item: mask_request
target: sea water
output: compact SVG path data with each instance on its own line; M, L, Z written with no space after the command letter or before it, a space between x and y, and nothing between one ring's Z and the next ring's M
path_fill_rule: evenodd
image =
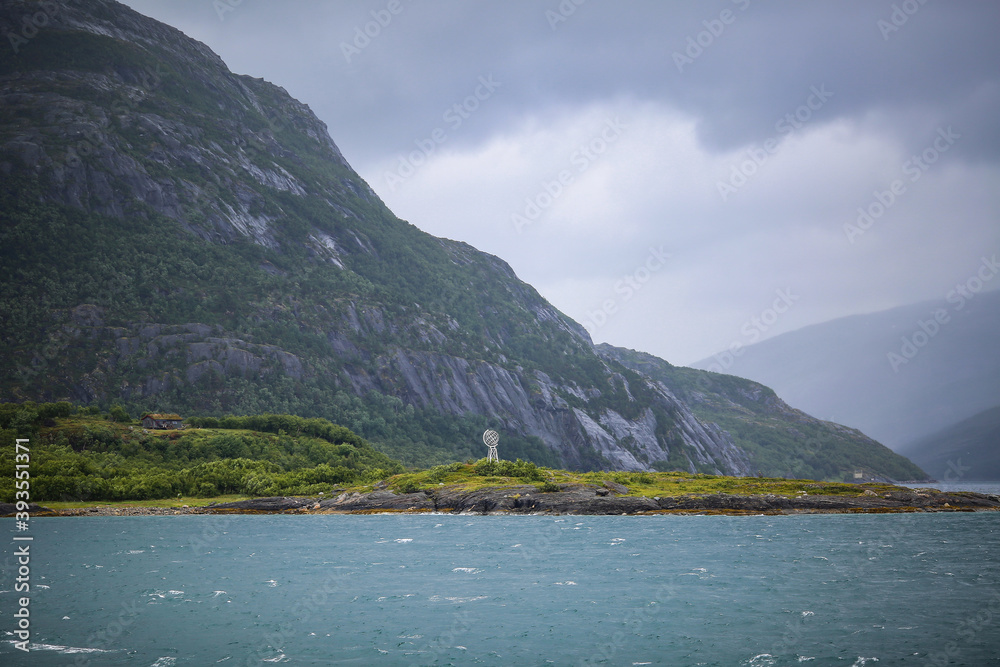
M912 488L919 488L926 487L936 489L945 492L970 492L986 494L1000 495L1000 482L994 481L958 481L923 482L917 483L905 483L900 485Z
M260 666L265 665L751 665L1000 665L1000 513L951 513L941 514L746 516L627 516L311 515L38 518L31 520L30 654L15 649L13 632L19 593L15 593L14 523L7 520L0 584L0 665Z

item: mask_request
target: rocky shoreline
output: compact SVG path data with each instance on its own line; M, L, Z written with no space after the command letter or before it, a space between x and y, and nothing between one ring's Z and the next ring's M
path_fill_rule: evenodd
M269 497L195 507L161 508L96 505L92 507L58 510L33 505L29 511L34 516L140 516L208 514L351 514L406 513L604 515L701 514L728 514L874 513L1000 511L1000 496L965 492L942 492L935 489L908 489L901 487L881 495L868 489L856 495L801 495L793 498L771 494L761 495L710 494L654 497L628 496L628 488L611 482L601 485L563 484L559 491L543 492L533 485L524 485L467 490L460 487L447 487L411 493L397 493L384 487L368 493L342 492L334 497ZM0 516L14 516L14 505L0 503Z

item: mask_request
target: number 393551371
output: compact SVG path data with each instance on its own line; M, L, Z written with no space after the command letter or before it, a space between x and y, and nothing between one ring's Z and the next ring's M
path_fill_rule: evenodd
M28 504L30 500L30 450L27 444L29 440L18 438L15 444L15 495L17 515L15 519L20 520L28 519Z

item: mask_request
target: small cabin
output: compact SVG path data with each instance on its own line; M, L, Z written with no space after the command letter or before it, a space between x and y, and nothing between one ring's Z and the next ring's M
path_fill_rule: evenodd
M183 428L183 420L178 414L156 414L148 413L142 416L141 421L143 427L149 429L178 429Z

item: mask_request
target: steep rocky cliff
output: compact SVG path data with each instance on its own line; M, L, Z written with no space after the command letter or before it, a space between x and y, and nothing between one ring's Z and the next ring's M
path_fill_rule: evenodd
M10 42L0 64L0 207L5 271L0 306L4 372L0 398L118 402L129 408L203 412L288 412L340 421L410 464L428 464L481 453L476 430L486 425L502 430L504 453L575 468L661 469L750 474L760 469L726 431L699 419L668 387L596 351L585 330L546 302L501 260L458 242L433 237L396 218L346 162L323 123L282 89L262 80L234 74L203 44L110 0L33 2L1 0L0 25Z

